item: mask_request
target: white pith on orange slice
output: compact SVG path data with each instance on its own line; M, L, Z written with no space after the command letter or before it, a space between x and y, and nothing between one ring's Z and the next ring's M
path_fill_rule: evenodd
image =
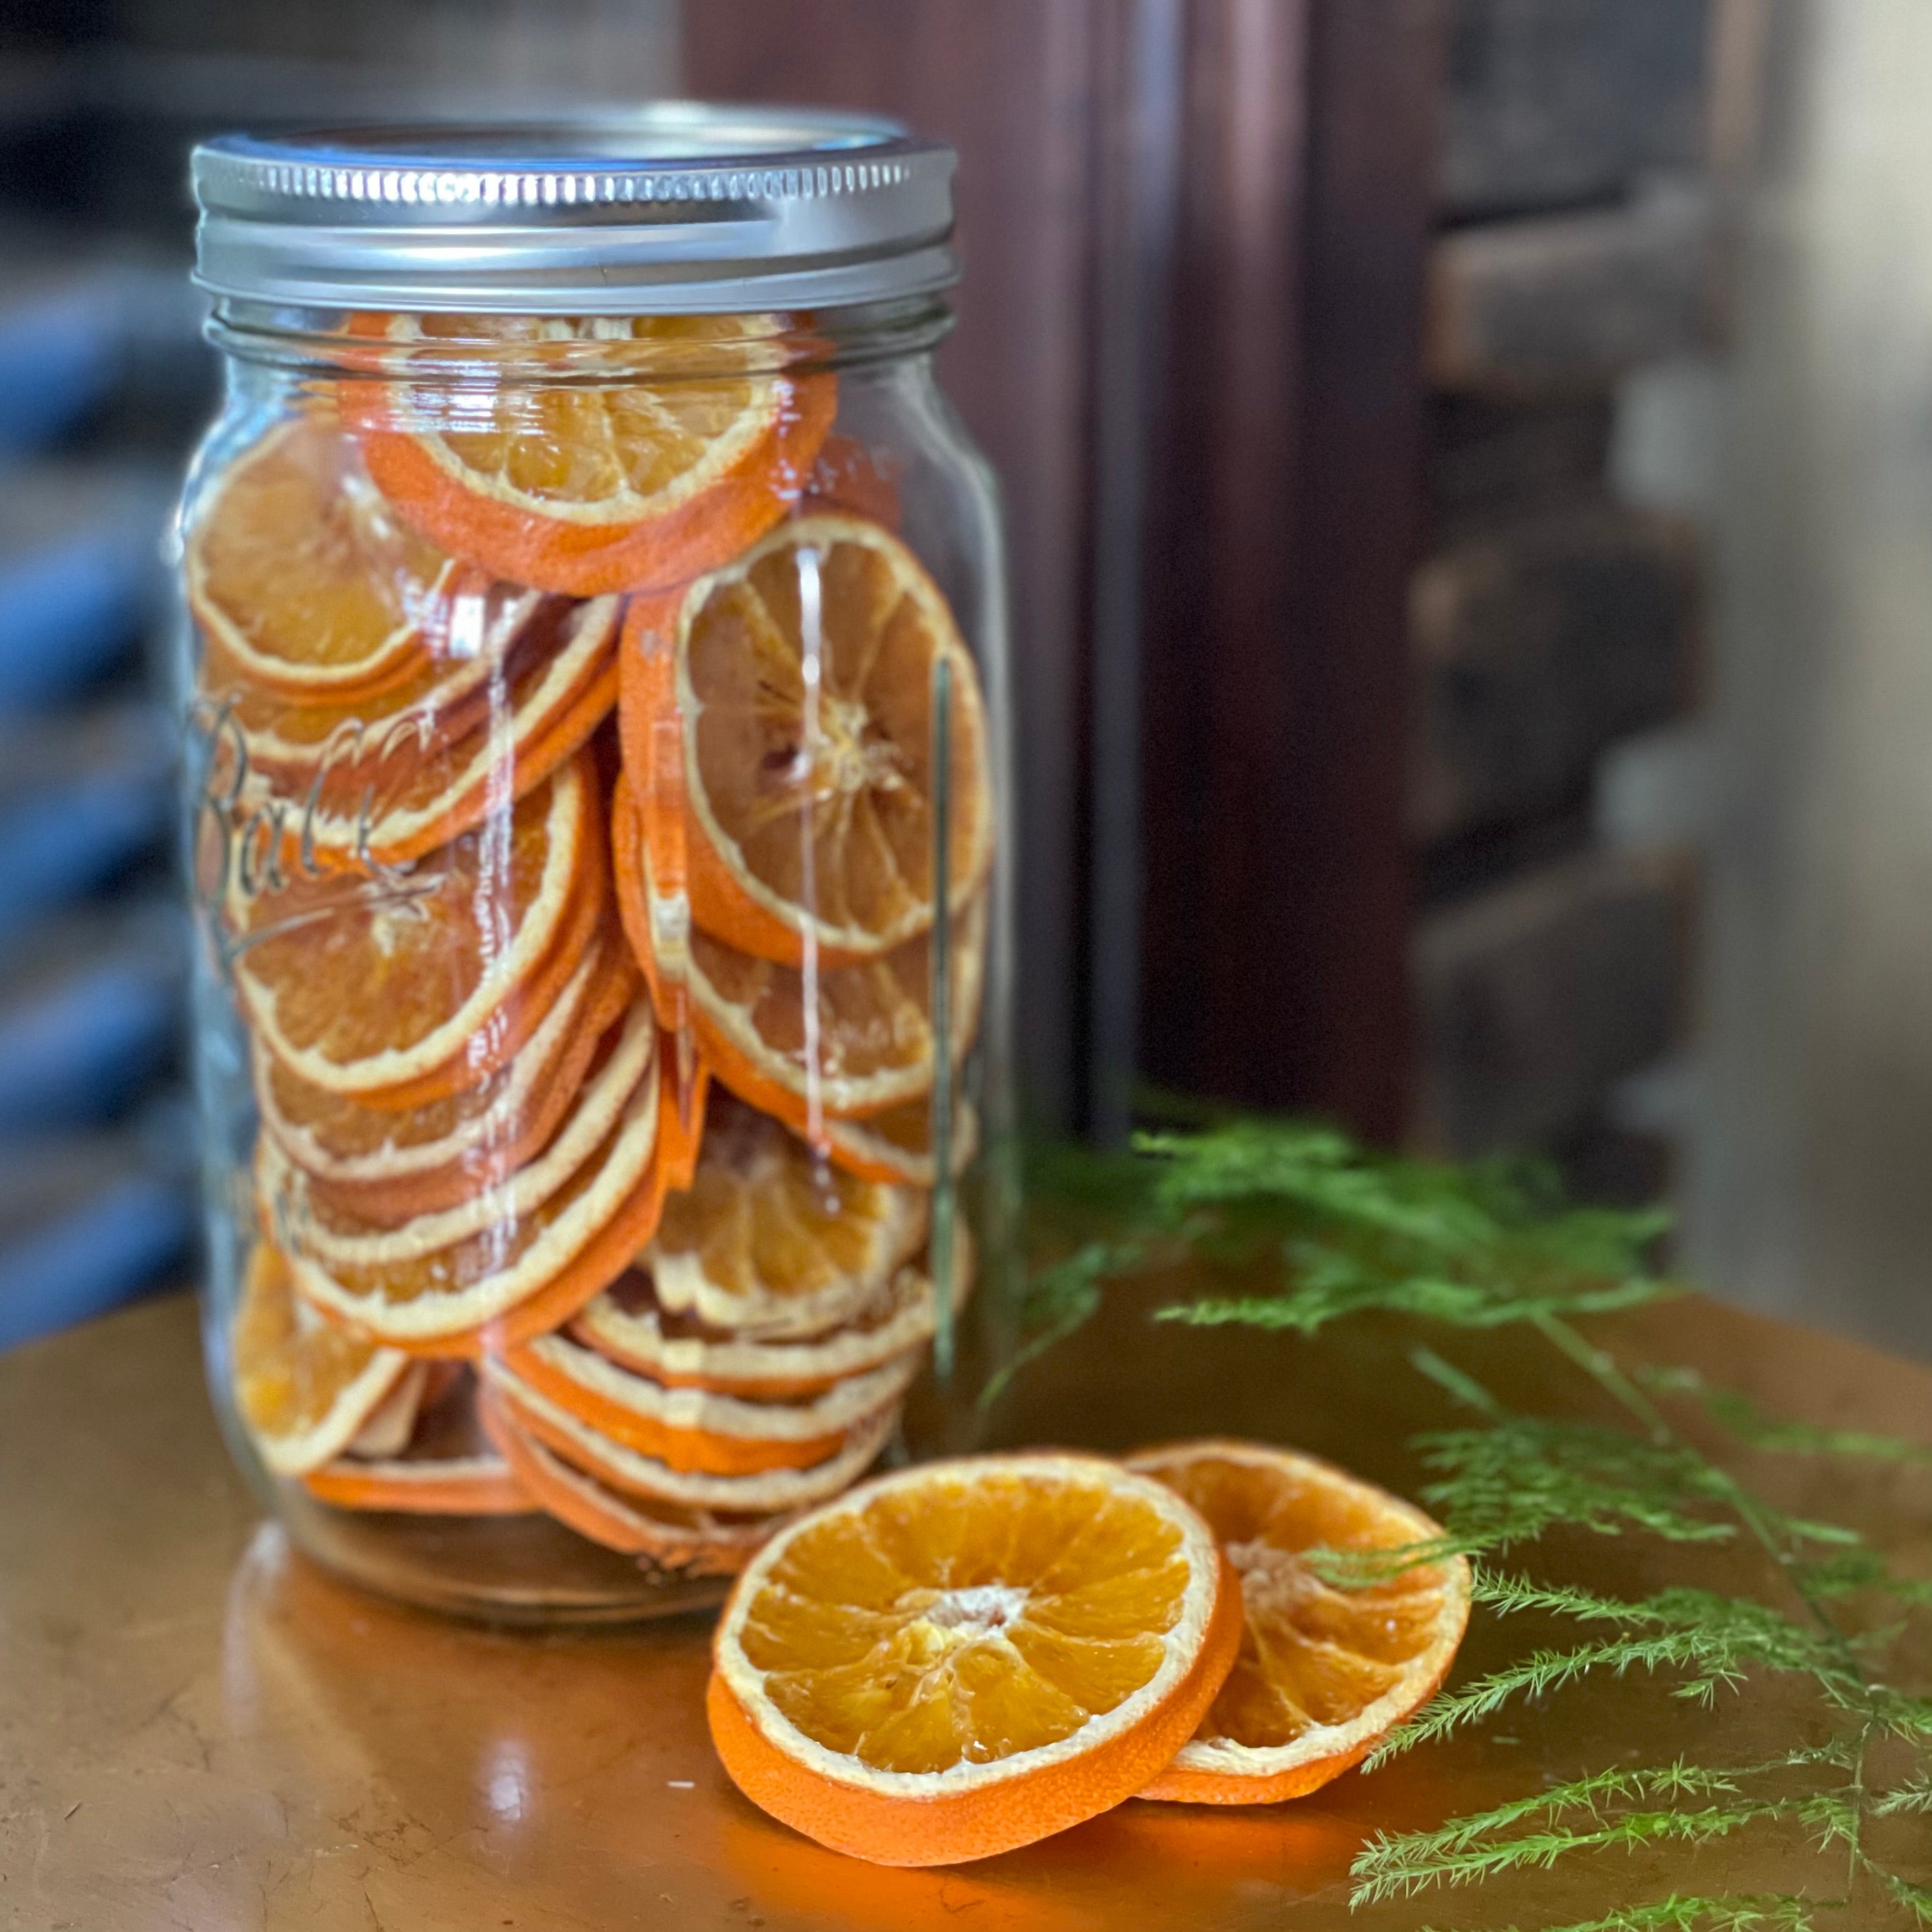
M742 551L798 500L837 408L837 379L828 371L786 375L773 367L784 318L758 316L588 317L399 314L352 317L350 332L385 346L375 353L392 380L341 384L342 411L356 425L372 476L404 518L446 549L513 580L580 596L686 581ZM548 387L520 379L479 388L478 369L504 358L549 360L577 380Z
M1130 1466L1168 1484L1207 1518L1240 1578L1246 1619L1239 1658L1198 1730L1140 1796L1192 1803L1257 1804L1298 1796L1328 1783L1366 1756L1380 1739L1433 1695L1450 1667L1468 1618L1469 1566L1460 1556L1406 1568L1360 1589L1324 1582L1305 1559L1311 1549L1368 1552L1430 1544L1442 1534L1440 1526L1402 1500L1318 1459L1262 1444L1209 1438L1144 1450L1127 1459Z
M236 986L251 1028L262 1046L302 1082L324 1092L391 1108L412 1106L478 1084L522 1046L581 961L603 910L604 844L598 784L588 755L580 755L517 804L505 824L470 833L403 872L367 880L346 874L290 879L277 890L230 893Z
M758 1400L692 1388L671 1388L614 1364L596 1351L563 1335L553 1334L508 1352L490 1367L493 1379L507 1375L541 1394L604 1437L676 1469L736 1476L776 1468L808 1468L838 1454L856 1430L871 1422L904 1396L920 1364L908 1356L841 1382L829 1390L803 1398Z
M911 1264L898 1269L881 1294L856 1317L820 1336L786 1341L747 1336L664 1310L646 1274L635 1270L620 1278L584 1310L572 1326L573 1336L612 1360L664 1384L766 1397L806 1396L922 1349L936 1330L935 1296L931 1279L920 1268ZM970 1270L956 1292L963 1302Z
M821 1333L853 1317L880 1294L892 1274L925 1240L926 1198L915 1189L862 1180L829 1166L782 1126L728 1096L711 1106L691 1187L668 1197L656 1239L639 1261L651 1273L658 1301L666 1310L748 1335L793 1336Z
M236 1407L268 1468L280 1475L299 1475L324 1465L346 1448L404 1376L410 1365L406 1355L331 1327L303 1307L295 1294L286 1259L272 1242L259 1239L250 1252L230 1338Z
M318 863L358 869L403 864L448 843L538 784L583 745L615 706L617 684L615 598L574 604L486 586L452 594L460 631L483 638L472 652L369 698L325 705L298 703L228 686L221 655L211 650L203 667L203 686L221 714L224 752L240 751L248 766L238 805L282 829L287 868ZM501 614L461 619L471 604Z
M640 802L668 791L682 802L683 823L655 812L645 821L679 848L652 850L654 866L668 879L683 868L694 923L740 951L800 964L808 940L826 966L890 950L926 929L933 917L938 816L935 679L949 679L948 896L958 914L980 888L993 856L994 815L984 710L976 670L944 598L910 549L878 524L833 514L790 520L724 568L674 595L634 602L622 634L622 704L627 777Z
M590 1540L644 1560L649 1565L674 1575L700 1577L734 1575L764 1539L789 1517L781 1515L740 1515L692 1508L621 1492L560 1457L512 1420L506 1405L484 1393L478 1408L482 1425L519 1483L549 1514Z
M794 1510L836 1495L863 1474L883 1450L898 1419L896 1406L862 1420L847 1432L836 1454L806 1468L784 1466L736 1473L677 1468L659 1458L632 1449L588 1424L504 1368L500 1360L483 1363L484 1378L494 1399L518 1427L574 1466L620 1492L652 1502L738 1515L770 1514Z
M475 1381L467 1371L418 1360L412 1364L406 1382L416 1397L399 1418L404 1425L400 1441L377 1437L375 1417L345 1452L304 1477L304 1486L319 1500L339 1508L412 1514L492 1516L528 1514L539 1507L481 1429L476 1418Z
M986 1856L1029 1843L1098 1814L1143 1786L1192 1731L1230 1668L1240 1637L1239 1592L1205 1523L1169 1490L1096 1457L1041 1453L929 1464L875 1480L776 1534L746 1568L718 1625L708 1706L713 1740L734 1783L770 1814L831 1848L886 1864L938 1864Z
M418 1215L397 1226L370 1222L316 1198L305 1174L280 1158L278 1143L264 1135L258 1148L258 1190L296 1252L331 1269L368 1270L416 1262L493 1230L506 1231L526 1222L610 1140L654 1066L658 1037L655 1020L646 1004L639 1001L599 1048L598 1063L577 1093L556 1136L536 1158L452 1207ZM652 1096L640 1096L637 1113L646 1114Z
M265 1129L305 1177L314 1196L332 1208L390 1226L461 1202L496 1187L548 1144L572 1106L604 1035L641 996L641 986L627 945L614 931L595 940L524 1048L477 1087L410 1109L385 1111L307 1087L258 1047L253 1055L254 1088Z
M304 1250L300 1227L287 1231L298 1290L322 1310L394 1346L432 1356L472 1358L492 1348L509 1347L565 1323L625 1268L655 1228L664 1193L656 1157L665 1139L681 1132L668 1084L658 1076L662 1053L656 1052L605 1139L562 1185L528 1212L442 1247L358 1266L323 1261ZM257 1168L267 1202L284 1197L286 1165L272 1146L264 1145Z
M937 1184L938 1169L933 1149L933 1108L929 1098L922 1097L860 1120L828 1116L822 1124L825 1153L838 1166L864 1179L897 1183L931 1190ZM956 1178L964 1173L979 1154L980 1118L971 1102L962 1096L956 1098L953 1126L947 1153L950 1168Z

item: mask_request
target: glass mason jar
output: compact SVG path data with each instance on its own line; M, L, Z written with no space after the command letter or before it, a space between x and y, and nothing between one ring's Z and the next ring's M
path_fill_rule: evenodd
M934 379L952 261L950 151L868 119L674 105L608 124L212 142L196 154L200 280L212 292L228 400L194 463L180 517L188 862L200 938L195 1051L208 1178L206 1352L214 1399L236 1454L296 1544L335 1570L399 1598L499 1617L622 1617L709 1602L772 1527L890 1459L970 1442L979 1391L1002 1357L1014 1212L1009 1045L1010 816L1004 591L994 490Z

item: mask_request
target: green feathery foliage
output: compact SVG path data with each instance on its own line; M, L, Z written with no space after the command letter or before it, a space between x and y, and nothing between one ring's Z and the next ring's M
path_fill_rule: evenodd
M1368 1154L1326 1127L1237 1118L1192 1133L1141 1136L1130 1156L1078 1156L1080 1197L1106 1207L1110 1229L1034 1278L1016 1370L1082 1325L1100 1306L1107 1281L1173 1254L1259 1266L1268 1292L1162 1308L1156 1320L1315 1335L1337 1321L1369 1312L1402 1315L1454 1330L1526 1326L1613 1406L1622 1426L1511 1412L1468 1371L1429 1347L1413 1352L1412 1365L1471 1414L1470 1425L1415 1437L1443 1536L1394 1551L1310 1552L1310 1567L1340 1587L1360 1587L1454 1552L1476 1558L1475 1603L1488 1616L1573 1631L1444 1691L1383 1742L1365 1768L1587 1680L1638 1674L1703 1707L1773 1676L1802 1689L1813 1702L1805 1744L1764 1763L1610 1768L1424 1830L1378 1835L1357 1856L1353 1898L1358 1905L1551 1865L1593 1850L1708 1847L1771 1826L1802 1832L1832 1877L1802 1894L1675 1892L1547 1932L1862 1932L1887 1903L1898 1923L1932 1928L1932 1889L1875 1850L1873 1826L1932 1816L1932 1700L1883 1681L1868 1664L1932 1597L1932 1580L1902 1578L1844 1526L1793 1516L1752 1490L1673 1421L1668 1404L1686 1402L1750 1451L1932 1465L1932 1447L1780 1418L1680 1367L1620 1360L1576 1325L1579 1319L1645 1305L1677 1292L1651 1264L1664 1216L1565 1208L1546 1173L1499 1163L1463 1168ZM1496 1569L1496 1559L1561 1527L1600 1536L1643 1535L1688 1548L1753 1541L1784 1585L1776 1602L1679 1586L1630 1600ZM1891 1613L1843 1624L1838 1605Z

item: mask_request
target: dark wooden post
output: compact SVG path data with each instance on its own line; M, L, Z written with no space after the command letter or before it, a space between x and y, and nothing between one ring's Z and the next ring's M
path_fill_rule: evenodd
M1442 38L1441 0L708 0L685 9L687 84L694 93L882 108L958 144L966 283L946 379L1006 482L1014 550L1024 844L1020 909L1024 1066L1048 1118L1118 1129L1135 1076L1250 1102L1318 1108L1384 1138L1400 1132L1407 1082L1407 887L1402 826L1406 601L1420 494L1419 311Z

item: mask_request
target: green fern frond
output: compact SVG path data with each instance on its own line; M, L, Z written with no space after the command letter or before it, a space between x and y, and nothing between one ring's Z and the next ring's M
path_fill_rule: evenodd
M1834 1690L1840 1702L1856 1694L1858 1682L1845 1671L1839 1648L1827 1637L1799 1627L1760 1603L1699 1590L1676 1588L1640 1600L1623 1601L1568 1588L1546 1588L1522 1580L1483 1578L1478 1585L1478 1599L1505 1613L1537 1610L1586 1622L1612 1622L1622 1626L1617 1635L1564 1648L1544 1648L1438 1697L1384 1739L1366 1762L1371 1771L1398 1755L1493 1714L1516 1697L1546 1696L1596 1672L1614 1675L1676 1670L1684 1674L1674 1694L1708 1705L1719 1690L1738 1689L1753 1668L1808 1675Z
M1841 1598L1867 1592L1882 1592L1903 1605L1932 1605L1932 1579L1907 1579L1899 1576L1886 1559L1876 1552L1860 1546L1843 1549L1827 1557L1798 1562L1790 1567L1794 1582L1822 1600Z
M1772 1415L1744 1394L1710 1384L1694 1371L1679 1370L1652 1377L1654 1384L1666 1392L1691 1394L1733 1438L1754 1449L1803 1455L1824 1455L1932 1467L1932 1444L1866 1431L1837 1429Z
M1104 1280L1128 1272L1140 1262L1142 1251L1137 1243L1096 1241L1088 1243L1058 1264L1034 1275L1025 1286L1018 1313L1022 1340L1009 1360L986 1383L979 1398L981 1407L989 1408L1025 1366L1085 1324L1100 1307Z
M1550 1286L1534 1292L1491 1282L1418 1274L1394 1277L1352 1257L1324 1252L1309 1242L1290 1243L1285 1256L1295 1278L1293 1286L1278 1295L1233 1298L1208 1298L1160 1310L1154 1318L1200 1326L1243 1325L1312 1335L1337 1321L1368 1312L1394 1313L1452 1326L1479 1330L1552 1318L1568 1318L1621 1312L1660 1300L1679 1292L1668 1284L1646 1279Z
M1750 1826L1782 1817L1790 1808L1784 1800L1768 1800L1734 1804L1624 1812L1585 1829L1550 1828L1449 1851L1429 1844L1412 1846L1407 1837L1376 1838L1358 1856L1350 1869L1355 1882L1350 1902L1357 1907L1394 1897L1408 1896L1435 1886L1456 1886L1478 1882L1519 1869L1550 1869L1561 1858L1584 1851L1620 1849L1630 1851L1660 1843L1694 1848L1715 1844Z
M1932 1700L1876 1679L1864 1664L1904 1628L1870 1618L1841 1627L1833 1606L1853 1595L1904 1612L1932 1600L1932 1581L1901 1579L1846 1526L1786 1514L1678 1431L1664 1399L1693 1398L1738 1442L1764 1452L1932 1466L1932 1445L1780 1419L1691 1371L1632 1366L1612 1356L1579 1322L1676 1294L1651 1260L1664 1217L1566 1210L1546 1171L1501 1162L1458 1168L1367 1154L1328 1127L1234 1118L1190 1133L1142 1136L1130 1157L1081 1156L1059 1178L1058 1192L1082 1213L1112 1214L1108 1233L1036 1277L1022 1309L1022 1366L1090 1317L1108 1279L1172 1252L1259 1266L1257 1292L1162 1308L1156 1320L1313 1335L1353 1315L1380 1312L1472 1331L1524 1326L1629 1420L1625 1428L1513 1414L1466 1370L1423 1348L1412 1364L1468 1414L1468 1425L1415 1438L1445 1534L1390 1550L1304 1552L1307 1567L1331 1583L1360 1588L1455 1552L1490 1556L1563 1526L1694 1546L1748 1535L1788 1579L1807 1615L1798 1622L1760 1600L1679 1587L1632 1600L1479 1569L1476 1599L1494 1616L1538 1616L1585 1627L1570 1644L1547 1643L1439 1696L1384 1740L1365 1768L1508 1706L1604 1673L1668 1676L1671 1694L1708 1705L1764 1672L1808 1680L1816 1702L1806 1741L1759 1765L1608 1769L1423 1832L1382 1835L1354 1862L1355 1904L1552 1864L1580 1850L1712 1844L1766 1822L1802 1832L1857 1887L1880 1886L1898 1909L1932 1932L1932 1889L1875 1864L1864 1840L1868 1821L1932 1816ZM1820 1916L1851 1912L1845 1898L1673 1892L1556 1932L1814 1932Z
M1922 1927L1932 1927L1932 1888L1910 1882L1892 1874L1881 1871L1878 1875L1895 1902L1912 1915L1915 1923Z
M1886 1816L1906 1814L1932 1815L1932 1777L1922 1773L1874 1800L1871 1808L1875 1816Z
M1538 1538L1558 1523L1570 1523L1606 1536L1634 1527L1676 1542L1718 1542L1736 1538L1738 1526L1713 1514L1729 1501L1729 1482L1692 1450L1594 1425L1508 1415L1484 1429L1431 1432L1415 1438L1426 1466L1439 1476L1422 1493L1471 1551L1503 1550Z
M1815 1932L1817 1924L1813 1903L1789 1894L1672 1895L1665 1900L1617 1910L1590 1920L1546 1929L1546 1932Z

